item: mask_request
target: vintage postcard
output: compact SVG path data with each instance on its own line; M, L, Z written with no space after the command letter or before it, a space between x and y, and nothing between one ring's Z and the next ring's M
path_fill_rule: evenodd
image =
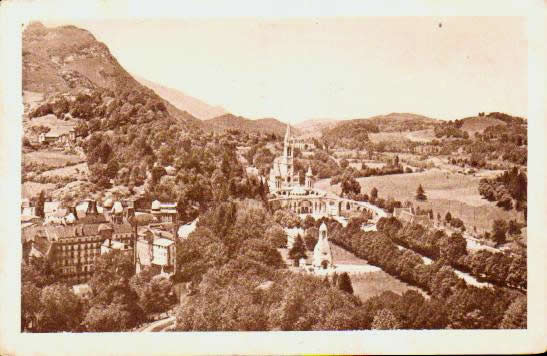
M5 229L2 248L4 295L1 345L3 354L270 354L495 353L540 352L545 349L544 222L543 63L544 7L531 1L517 8L457 7L424 1L398 11L382 3L343 5L235 1L229 6L218 2L186 4L107 1L42 3L9 1L0 8L6 35L2 41L3 77L2 145L6 147L2 162Z

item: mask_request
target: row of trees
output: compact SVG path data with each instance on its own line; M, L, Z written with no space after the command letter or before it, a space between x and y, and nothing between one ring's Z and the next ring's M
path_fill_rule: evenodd
M411 224L404 226L395 218L381 218L377 225L378 229L384 233L397 243L435 260L442 259L451 266L470 273L479 280L491 282L497 285L514 287L525 290L527 286L526 257L518 255L511 255L483 250L467 252L467 242L460 233L454 233L449 236L442 230L429 231L417 224Z
M420 256L409 250L399 250L384 232L363 232L349 226L344 229L335 224L331 224L331 241L354 253L359 257L366 259L371 263L379 266L385 271L408 283L421 287L432 295L428 305L435 310L429 310L429 323L434 323L436 328L491 328L506 327L504 320L520 320L519 328L525 327L526 311L520 307L508 307L520 299L520 293L500 288L480 288L468 285L456 275L446 260L442 258L429 265L424 264ZM441 305L451 306L444 309ZM422 325L414 327L422 328Z

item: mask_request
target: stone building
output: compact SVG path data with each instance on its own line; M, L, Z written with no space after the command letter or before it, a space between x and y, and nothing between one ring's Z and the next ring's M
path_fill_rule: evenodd
M123 244L126 251L133 249L135 232L129 223L107 223L104 215L97 212L95 201L88 200L85 213L72 208L71 215L75 217L70 225L48 225L33 229L27 229L23 230L24 243L31 242L27 255L34 258L47 258L58 273L62 281L69 284L86 282L92 275L97 257L101 255L102 246L111 247ZM47 245L47 253L45 248L39 248L40 254L34 252L32 247Z
M287 126L287 131L285 137L283 155L274 159L273 165L269 175L268 184L271 196L269 199L274 209L279 208L289 210L297 214L311 214L317 216L343 216L347 217L365 211L369 212L374 217L383 216L383 210L365 202L359 202L348 199L342 198L336 195L314 187L314 183L315 179L311 167L308 167L303 186L299 181L298 174L295 174L293 161L294 141L291 136L290 131L290 126Z
M319 230L319 236L318 241L314 248L312 265L315 268L325 269L333 267L332 253L328 239L328 235L327 226L323 223L322 223Z

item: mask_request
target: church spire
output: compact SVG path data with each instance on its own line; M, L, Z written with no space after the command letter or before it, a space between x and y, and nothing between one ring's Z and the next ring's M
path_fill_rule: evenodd
M291 125L287 124L286 134L285 136L285 140L288 141L288 138L289 140L291 134L290 133L290 126Z

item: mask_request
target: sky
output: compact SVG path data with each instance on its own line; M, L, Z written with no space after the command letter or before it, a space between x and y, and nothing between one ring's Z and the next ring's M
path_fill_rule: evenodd
M240 18L156 20L61 21L45 25L71 24L87 29L100 41L104 42L123 67L130 73L198 98L212 105L220 105L230 112L250 118L274 117L286 122L295 123L314 118L348 118L367 117L395 112L410 112L440 119L456 119L475 115L479 112L499 111L527 117L528 46L525 21L518 17L318 17L314 18Z

